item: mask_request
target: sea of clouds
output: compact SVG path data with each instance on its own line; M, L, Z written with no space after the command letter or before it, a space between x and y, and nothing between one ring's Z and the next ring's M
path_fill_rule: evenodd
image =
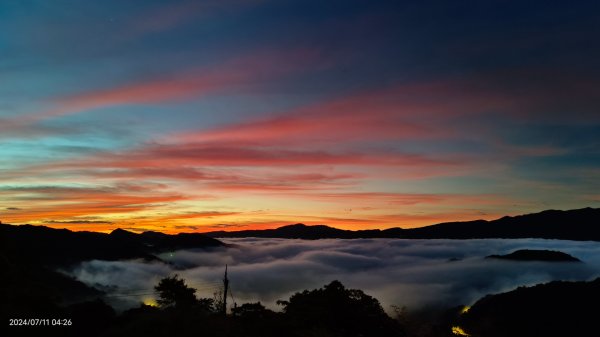
M276 299L286 299L297 291L317 288L337 279L350 288L358 288L379 299L386 310L390 310L392 304L415 310L431 306L446 307L471 304L486 294L508 291L520 286L558 280L590 280L600 276L600 244L596 242L583 242L535 239L429 240L376 239L340 240L334 239L308 241L304 240L245 238L243 239L223 239L230 247L211 250L183 250L159 255L164 262L124 261L86 261L68 272L86 284L105 290L112 294L112 304L122 309L139 305L141 301L151 301L153 286L163 277L177 273L191 286L197 288L199 297L212 297L217 290L227 264L232 293L236 303L260 301L267 306L277 310ZM547 249L563 251L580 259L585 263L518 262L483 258L488 255L509 253L518 249Z

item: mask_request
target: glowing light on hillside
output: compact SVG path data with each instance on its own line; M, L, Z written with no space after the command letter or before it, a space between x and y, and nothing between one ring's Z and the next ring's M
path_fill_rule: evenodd
M143 304L148 306L157 307L158 305L158 304L154 298L144 298L143 300Z
M470 334L466 333L461 327L457 326L453 326L451 329L451 330L454 335L461 336L470 336Z

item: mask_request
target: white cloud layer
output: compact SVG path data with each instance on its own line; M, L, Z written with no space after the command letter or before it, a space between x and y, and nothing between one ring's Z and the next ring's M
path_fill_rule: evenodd
M236 303L259 301L276 310L275 300L288 298L293 292L319 287L337 278L348 287L361 289L380 300L386 310L392 305L406 306L409 310L432 306L451 306L472 303L486 294L502 292L524 285L530 285L553 280L588 280L600 276L600 245L596 242L583 242L531 239L507 240L490 239L484 240L408 240L392 239L324 240L309 241L299 240L245 238L224 240L232 247L208 251L178 251L161 255L167 263L132 261L86 261L69 273L87 284L106 289L115 294L135 294L111 297L120 307L133 306L152 297L152 288L162 277L176 273L185 278L188 284L197 288L199 297L212 297L223 275L225 263L229 265L230 283ZM581 259L585 263L563 263L521 262L483 259L487 255L508 253L518 249L545 249L560 250Z

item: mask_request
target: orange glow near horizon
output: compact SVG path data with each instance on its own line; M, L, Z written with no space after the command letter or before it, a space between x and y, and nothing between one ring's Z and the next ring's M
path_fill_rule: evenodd
M233 212L215 212L211 213L160 215L151 216L141 215L130 218L126 215L116 214L114 216L102 214L102 218L90 217L83 218L97 220L86 220L70 217L62 217L71 213L67 211L64 215L59 213L52 213L56 219L67 219L69 220L36 221L26 216L13 218L12 220L27 220L25 221L11 221L11 218L6 218L3 223L41 225L58 229L64 228L75 231L92 231L108 233L117 228L122 228L133 232L156 231L172 234L187 232L233 231L271 229L287 225L298 223L309 225L325 225L336 228L348 230L379 229L384 229L396 227L407 228L421 227L443 222L475 220L470 214L451 214L429 215L395 215L369 216L352 218L348 217L322 217L298 215L294 216L286 216L279 219L276 215L258 214L245 214ZM491 220L500 217L496 215L478 216L477 219Z

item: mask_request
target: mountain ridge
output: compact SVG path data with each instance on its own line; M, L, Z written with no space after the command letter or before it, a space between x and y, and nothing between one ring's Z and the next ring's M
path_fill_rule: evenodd
M580 209L566 210L547 210L539 212L514 216L506 216L493 220L477 220L457 222L446 222L423 227L405 229L397 227L381 230L377 229L369 230L345 230L323 225L309 226L299 223L280 227L275 229L235 231L231 232L221 231L206 232L205 235L216 238L256 237L269 238L304 239L344 239L377 238L428 239L473 239L496 238L531 238L554 239L584 241L600 241L600 208L585 207Z
M65 229L56 229L44 226L0 224L0 255L10 261L53 266L66 266L87 260L99 259L104 260L115 260L140 258L148 260L159 260L154 254L180 249L220 247L225 245L220 241L198 233L183 233L172 235L155 232L146 232L138 234L121 229L116 229L109 234L97 232L76 232Z

